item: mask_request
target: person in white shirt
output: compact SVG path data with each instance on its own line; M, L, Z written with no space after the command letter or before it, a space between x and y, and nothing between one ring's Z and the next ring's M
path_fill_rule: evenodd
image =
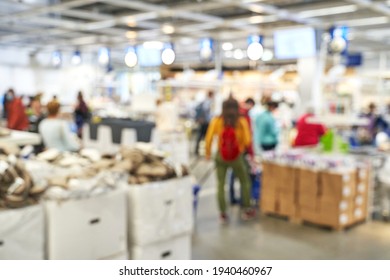
M57 101L52 101L47 104L48 117L42 121L39 125L39 132L42 136L43 142L46 148L52 148L56 149L60 151L76 151L80 149L80 144L77 138L76 134L72 133L68 122L57 117L58 116L60 105Z

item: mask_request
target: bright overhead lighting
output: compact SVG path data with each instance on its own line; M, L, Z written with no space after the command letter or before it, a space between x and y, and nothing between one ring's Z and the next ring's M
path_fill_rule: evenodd
M161 49L159 50L163 49L164 45L163 42L157 41L147 41L143 43L143 47L146 49Z
M247 54L249 59L255 61L259 60L262 56L264 51L263 47L260 43L256 42L254 42L250 44L247 49Z
M135 27L137 26L137 22L135 18L131 16L130 16L126 18L126 22L129 27Z
M129 39L133 39L137 38L138 35L136 31L127 31L126 33L126 37Z
M125 64L129 67L131 68L136 66L138 62L138 58L136 54L136 53L133 48L129 48L125 56Z
M98 54L98 60L99 64L103 65L104 66L108 65L110 61L110 53L109 49L104 47L105 48L100 48Z
M249 10L256 13L262 13L264 12L264 8L262 6L254 4L250 4L248 7Z
M297 14L301 18L307 18L323 16L339 14L348 13L354 12L358 10L358 9L357 5L347 5L343 6L333 7L304 11Z
M75 65L76 66L81 64L81 55L80 51L75 51L72 56L71 60L71 64Z
M166 24L167 25L163 25L162 28L162 30L164 34L172 34L176 31L175 30L174 26Z
M265 16L257 15L259 16L253 16L248 18L249 23L252 24L256 24L270 22L276 21L278 18L278 17L273 15Z
M371 25L384 24L389 22L389 19L385 16L381 17L376 17L370 18L356 19L344 21L343 20L342 24L350 26L362 26Z
M175 53L173 49L169 48L165 49L164 49L161 56L163 64L170 65L174 62L175 58Z
M233 57L238 60L243 59L244 57L244 52L240 49L235 49L233 53Z
M222 49L225 51L229 51L233 49L233 44L230 42L226 42L222 44Z
M51 61L53 66L55 67L59 67L61 65L62 61L62 56L60 51L55 51L55 53L54 51L52 55L52 59Z
M265 49L262 57L261 60L265 62L270 61L272 60L274 55L272 51L268 49Z

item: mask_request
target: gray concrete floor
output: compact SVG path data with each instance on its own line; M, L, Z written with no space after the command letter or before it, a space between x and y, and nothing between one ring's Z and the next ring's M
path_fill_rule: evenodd
M241 221L239 217L239 210L237 206L231 207L229 213L231 220L228 225L220 225L215 190L215 175L214 171L203 184L200 194L193 240L193 250L192 255L193 259L288 259L390 259L390 223L376 222L369 222L341 232L333 231L306 225L295 225L281 219L259 215L255 220L247 222ZM200 160L191 170L195 177L199 179L212 167L213 163Z

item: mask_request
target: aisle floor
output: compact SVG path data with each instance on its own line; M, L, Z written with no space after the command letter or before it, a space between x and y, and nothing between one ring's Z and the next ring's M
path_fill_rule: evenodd
M230 207L229 212L232 221L227 225L219 224L215 190L216 177L213 171L203 184L200 194L193 240L192 259L306 259L390 259L390 223L376 222L370 222L354 227L349 230L340 232L328 230L306 225L295 225L281 219L259 215L254 221L245 222L240 220L238 206ZM194 176L199 179L208 171L213 168L213 163L209 161L199 160L192 169Z

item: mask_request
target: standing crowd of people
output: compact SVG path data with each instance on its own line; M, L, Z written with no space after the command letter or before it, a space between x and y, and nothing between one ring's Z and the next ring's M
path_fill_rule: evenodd
M43 107L41 99L44 94L40 93L30 98L27 107L21 96L17 96L13 89L9 89L3 97L3 117L7 123L7 128L12 130L27 131L41 134L43 145L35 147L37 152L45 148L55 148L61 151L76 151L80 149L80 139L82 136L82 128L84 124L90 117L90 111L83 97L83 94L80 90L77 95L77 101L74 107L73 117L76 130L74 134L71 123L61 118L60 115L61 105L56 96Z
M279 143L280 126L275 115L279 104L271 99L267 99L262 101L264 108L262 112L253 116L251 112L255 105L255 101L251 98L246 99L241 105L232 95L222 103L222 113L217 116L213 116L212 107L214 100L214 92L209 91L205 100L196 107L195 119L199 126L198 136L196 137L195 154L199 155L199 143L205 138L205 159L210 160L212 156L212 151L213 141L216 140L218 144L218 150L213 159L215 163L217 182L217 198L220 214L220 219L222 223L227 223L229 220L225 195L225 185L228 169L232 170L230 181L230 191L231 203L234 204L239 201L235 197L233 185L234 178L238 177L241 189L240 193L241 195L240 203L242 208L242 219L247 220L254 218L256 214L256 210L251 204L251 189L252 185L250 177L250 171L253 164L255 154L260 154L264 151L271 151L276 149ZM309 120L314 114L313 110L309 109L297 122L298 134L293 146L309 146L318 144L320 137L325 133L326 129L323 125L309 122Z

